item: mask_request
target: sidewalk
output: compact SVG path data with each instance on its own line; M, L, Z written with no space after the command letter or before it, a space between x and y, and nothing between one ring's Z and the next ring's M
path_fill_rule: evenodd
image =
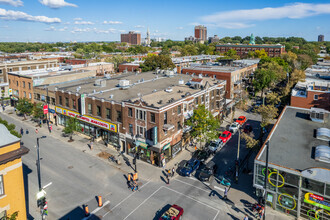
M4 113L8 116L12 118L21 122L29 127L22 126L24 130L28 127L30 133L35 131L37 127L40 135L50 135L55 138L70 145L83 152L107 162L112 166L116 168L122 172L126 174L134 172L133 157L126 154L120 155L118 151L111 147L106 147L103 143L94 142L92 151L89 146L90 140L83 136L79 134L73 134L73 142L68 142L69 137L63 137L62 134L63 126L56 126L53 124L53 128L51 134L49 132L47 124L43 124L41 128L35 122L31 121L31 117L27 117L27 120L23 120L24 118L16 115L13 107L7 106L5 112L1 111L2 115ZM137 168L139 175L139 177L146 180L153 179L159 181L159 175L162 169L161 167L157 167L145 162L137 159ZM172 168L181 161L185 159L190 158L190 152L184 149L179 154L166 165L166 169ZM105 152L113 155L120 161L121 165L119 165L97 155L102 152ZM130 167L126 164L124 158L130 163ZM15 129L19 131L20 127Z

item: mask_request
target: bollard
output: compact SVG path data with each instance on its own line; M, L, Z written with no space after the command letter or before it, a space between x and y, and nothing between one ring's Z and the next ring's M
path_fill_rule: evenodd
M102 201L102 197L100 196L98 196L98 207L102 207L103 205Z
M84 205L85 217L88 217L90 215L88 205Z

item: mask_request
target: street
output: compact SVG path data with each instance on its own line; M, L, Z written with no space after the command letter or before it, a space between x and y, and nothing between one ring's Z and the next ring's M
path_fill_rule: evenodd
M27 122L16 116L0 113L0 117L16 125L16 130L29 128L30 134L23 134L22 141L30 150L29 154L23 157L23 169L25 182L28 219L40 219L40 215L36 200L36 194L38 190L38 182L36 168L36 138L46 134L47 138L40 140L41 173L42 187L51 182L50 186L46 188L49 214L48 219L84 219L83 205L87 204L92 215L91 219L158 219L162 209L168 205L176 204L184 208L184 219L242 219L246 213L250 215L248 205L255 201L252 195L252 175L242 174L242 179L238 182L244 184L233 185L229 192L227 201L223 200L224 187L217 183L213 183L215 189L211 189L210 184L201 182L194 177L182 177L176 174L170 181L169 185L164 183L161 169L140 161L138 161L140 190L133 193L126 185L126 176L128 172L133 172L131 168L124 164L120 167L112 165L107 161L96 156L97 149L104 149L104 146L96 146L93 151L88 150L87 141L82 138L75 137L75 141L71 143L59 136L61 132L57 126L50 135L45 125L39 129L38 135L34 132L35 128L31 122ZM235 157L237 149L237 134L221 149L212 160L216 161L220 166L226 168L235 161L229 158ZM190 152L184 151L175 158L177 162L190 158ZM104 206L98 209L96 196L102 196ZM242 146L242 157L246 154Z

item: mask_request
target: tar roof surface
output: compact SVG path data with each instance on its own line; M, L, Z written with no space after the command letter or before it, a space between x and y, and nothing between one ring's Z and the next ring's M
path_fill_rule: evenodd
M330 128L330 124L329 120L325 123L312 122L309 117L309 109L294 108L287 106L285 111L282 116L282 117L272 135L269 142L269 162L275 164L289 168L291 168L302 171L303 170L314 167L325 168L330 169L330 164L316 161L314 158L315 147L319 145L325 145L329 146L328 142L316 139L314 133L317 128L324 127ZM259 160L266 161L266 151L265 149L259 157Z

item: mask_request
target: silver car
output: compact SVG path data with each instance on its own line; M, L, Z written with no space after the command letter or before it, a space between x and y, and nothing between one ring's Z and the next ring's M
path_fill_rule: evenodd
M237 132L239 128L240 124L239 126L239 123L235 122L231 124L229 128L229 131L233 133L233 134Z
M209 144L208 149L213 153L215 153L217 150L222 148L224 144L222 140L220 139L216 140L218 141L213 141Z

